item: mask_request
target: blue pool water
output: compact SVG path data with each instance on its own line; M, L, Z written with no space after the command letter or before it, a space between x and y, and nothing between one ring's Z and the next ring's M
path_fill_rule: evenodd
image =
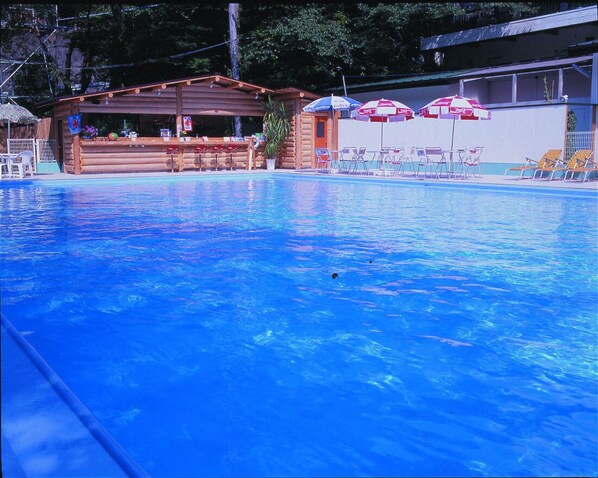
M532 476L594 475L598 474L597 354L597 202L595 197L474 190L280 177L180 181L76 182L0 186L2 217L0 281L3 313L129 454L154 477L236 476Z

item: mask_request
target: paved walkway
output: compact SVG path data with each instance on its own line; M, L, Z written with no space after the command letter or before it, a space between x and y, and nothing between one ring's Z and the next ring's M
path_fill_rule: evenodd
M485 175L481 178L455 179L420 179L407 175L405 176L386 176L385 179L399 182L406 181L425 183L439 183L493 185L531 188L579 189L598 191L598 181L594 180L584 182L580 181L565 181L557 179L550 180L544 179L537 179L533 180L529 178L521 179L517 176ZM121 173L89 174L77 175L62 173L39 174L31 178L26 176L25 180L39 181L58 180L110 179L115 178L121 179L147 177L182 177L226 175L233 174L282 174L280 173L314 176L325 176L310 170L286 170L281 169L270 171L260 169L249 171L245 170L229 171L219 171L215 172L209 171L198 172L194 171L186 171L174 173L163 172L149 173ZM384 177L379 175L358 175L335 174L331 176L361 178L365 181ZM3 181L23 181L18 178L2 178Z

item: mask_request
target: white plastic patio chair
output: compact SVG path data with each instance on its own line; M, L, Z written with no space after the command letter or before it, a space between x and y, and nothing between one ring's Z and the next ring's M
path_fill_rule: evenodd
M352 150L353 154L352 161L352 171L359 174L362 170L366 174L368 174L368 163L369 161L365 159L366 147L353 147Z
M19 178L23 179L26 174L28 168L31 178L34 174L33 167L33 159L34 155L32 151L24 151L19 153L14 157L9 157L8 162L8 169L9 177L12 177L15 167L18 172Z
M333 160L333 157L329 149L325 148L315 148L316 166L316 172L330 172L331 168L331 164Z
M443 168L448 176L448 168L446 159L442 148L438 147L425 147L424 150L425 154L426 162L424 170L424 177L426 176L428 171L435 173L436 178L440 178Z
M392 174L399 174L403 175L405 171L404 170L404 164L405 160L404 149L403 147L393 147L389 149L389 161Z
M353 151L354 147L344 147L338 151L337 157L335 163L335 168L338 172L343 173L348 172L348 171L352 164Z
M481 164L480 157L483 151L483 146L476 146L474 147L465 149L462 154L460 151L461 159L460 157L461 172L464 178L471 176L477 178L482 178L481 169Z
M0 153L0 179L5 175L10 176L9 165L9 159L12 155L5 153Z
M424 180L425 176L427 164L427 158L425 152L425 148L421 147L414 146L411 150L411 161L412 169L415 173L416 178L420 177L419 176L420 168L424 168Z

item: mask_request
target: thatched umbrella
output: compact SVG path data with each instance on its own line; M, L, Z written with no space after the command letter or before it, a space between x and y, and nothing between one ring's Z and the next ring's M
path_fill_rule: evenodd
M28 110L25 108L15 104L6 103L8 104L0 104L0 121L7 122L8 127L7 136L7 152L10 153L10 127L11 123L20 124L32 124L36 123L40 120Z

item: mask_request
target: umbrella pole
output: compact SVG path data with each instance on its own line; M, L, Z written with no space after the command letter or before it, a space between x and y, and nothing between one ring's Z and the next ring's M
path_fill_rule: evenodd
M453 117L452 134L451 138L451 142L450 153L449 152L450 158L450 175L454 174L453 173L453 152L454 138L454 134L456 117Z
M8 127L7 132L7 154L10 154L10 123L11 123L8 119L7 124Z
M452 152L453 148L454 137L455 121L455 117L453 117L452 133L451 140L451 145L450 149Z

